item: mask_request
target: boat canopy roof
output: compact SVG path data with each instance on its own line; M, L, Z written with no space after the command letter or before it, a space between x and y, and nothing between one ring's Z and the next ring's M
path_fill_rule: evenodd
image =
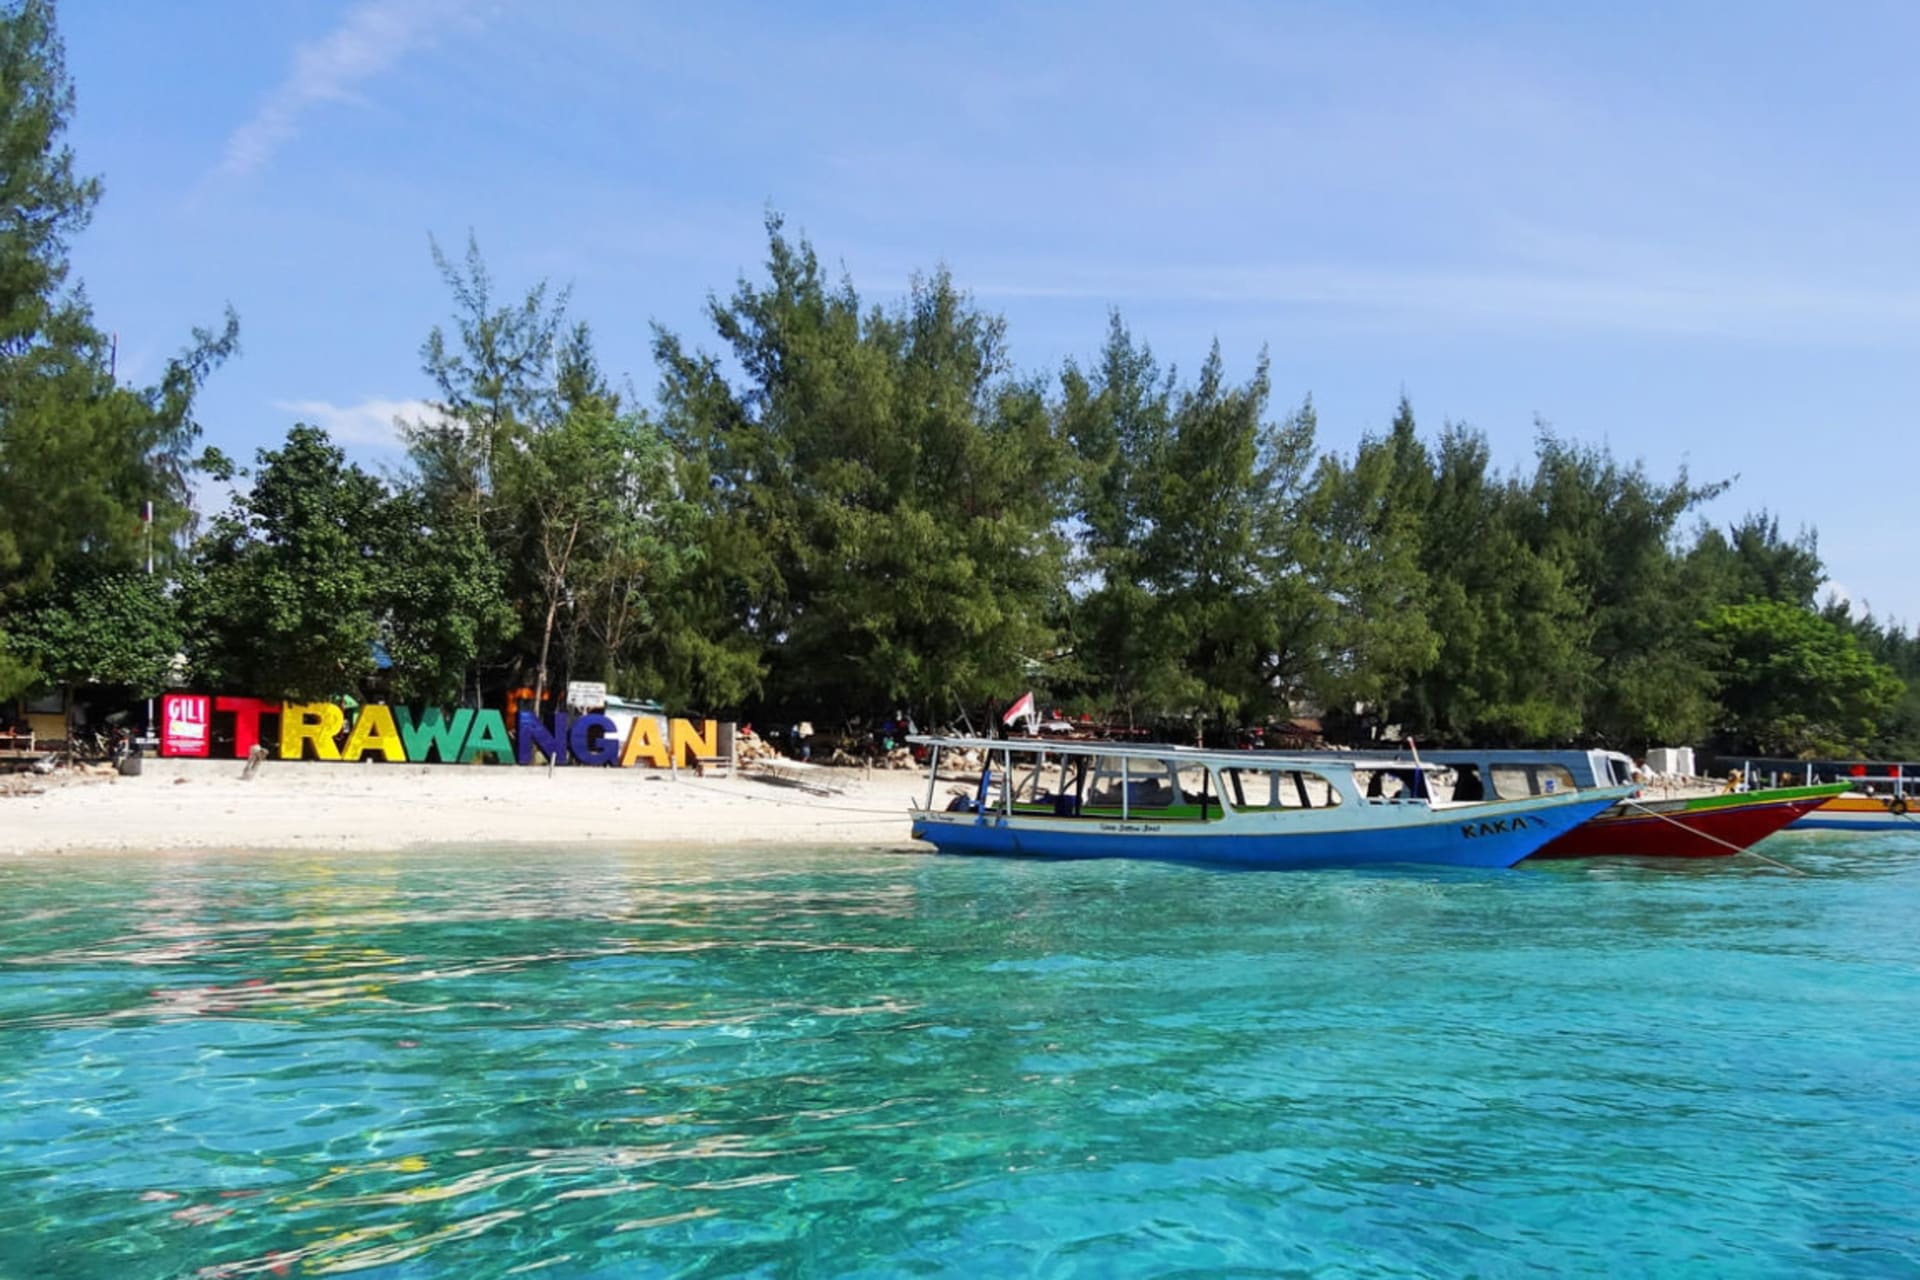
M1131 743L1089 739L1034 738L994 738L963 736L909 735L908 743L946 749L989 751L1043 752L1055 756L1077 755L1201 763L1223 768L1269 768L1279 765L1311 770L1349 772L1357 769L1434 770L1444 767L1429 761L1392 760L1340 752L1290 752L1238 749L1211 749L1177 744Z

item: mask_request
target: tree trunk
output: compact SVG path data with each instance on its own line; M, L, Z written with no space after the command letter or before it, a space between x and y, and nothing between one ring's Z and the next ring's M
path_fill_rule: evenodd
M557 610L565 590L565 580L580 525L580 519L576 517L568 533L564 550L556 562L550 551L547 558L549 566L548 586L549 602L543 630L543 637L536 677L535 715L540 716L546 687L550 646Z
M535 716L543 714L543 704L546 688L550 643L559 601L558 595L551 595L545 621L542 644L536 675L535 698Z

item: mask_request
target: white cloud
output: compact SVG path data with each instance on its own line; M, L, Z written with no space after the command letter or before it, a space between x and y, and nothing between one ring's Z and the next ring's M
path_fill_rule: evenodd
M305 113L316 104L360 101L355 87L393 66L405 54L430 42L441 26L461 13L455 0L362 0L336 28L320 39L303 44L295 52L293 69L254 116L230 135L220 172L238 177L263 167L279 147L293 137Z
M360 445L392 450L403 447L396 423L401 420L417 422L438 420L440 413L433 404L420 400L394 400L375 397L350 405L340 406L324 400L277 401L273 407L293 415L300 421L324 429L336 443Z

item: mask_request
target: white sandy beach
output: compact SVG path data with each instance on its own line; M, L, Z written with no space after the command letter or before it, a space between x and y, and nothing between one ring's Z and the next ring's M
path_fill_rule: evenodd
M142 851L184 849L386 849L436 844L835 845L914 848L905 811L912 797L925 797L925 773L796 766L782 768L783 783L748 774L730 778L638 769L516 767L266 762L252 780L243 780L241 761L146 759L141 777L13 777L0 800L0 855L97 850Z

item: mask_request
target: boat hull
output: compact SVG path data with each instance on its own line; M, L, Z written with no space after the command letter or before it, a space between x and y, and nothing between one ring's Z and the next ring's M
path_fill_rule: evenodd
M1285 824L1300 824L1300 815L1285 816L1262 830L1254 814L1211 824L920 811L913 815L912 834L943 852L1065 859L1127 858L1200 863L1256 869L1299 869L1404 864L1505 868L1612 805L1619 792L1595 798L1572 794L1545 802L1534 800L1435 809L1392 806L1365 813L1345 826L1289 830Z
M1547 843L1532 857L1545 859L1608 856L1688 858L1733 856L1820 808L1835 796L1831 788L1788 789L1679 800L1628 801Z
M1920 833L1920 802L1915 802L1914 812L1898 813L1891 808L1891 798L1854 794L1844 794L1835 797L1795 821L1791 829L1796 832L1823 830Z

